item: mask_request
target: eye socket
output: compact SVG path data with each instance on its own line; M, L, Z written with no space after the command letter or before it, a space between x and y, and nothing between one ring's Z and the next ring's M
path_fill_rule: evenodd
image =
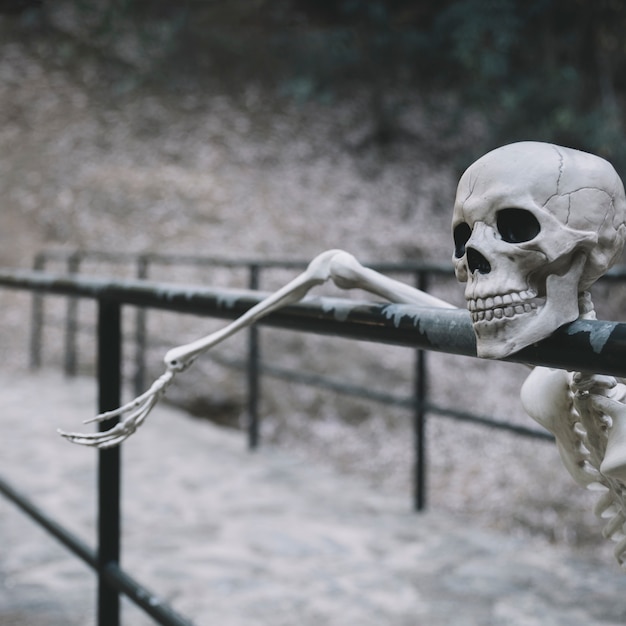
M455 251L454 253L456 258L461 258L465 253L465 246L471 235L471 230L470 226L466 222L462 222L455 227L453 233L454 242L455 246Z
M506 208L497 212L497 228L503 240L509 243L520 243L532 240L538 235L541 229L539 222L531 212L525 209L515 208Z

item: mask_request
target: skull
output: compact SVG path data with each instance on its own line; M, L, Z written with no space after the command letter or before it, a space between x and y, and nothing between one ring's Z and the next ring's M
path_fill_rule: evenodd
M478 356L490 358L502 358L548 336L559 327L580 317L579 297L611 266L621 253L626 232L626 200L622 182L612 166L602 158L576 150L540 142L521 142L504 146L486 154L468 168L459 180L452 222L455 250L453 258L457 279L466 284L465 296L476 336Z

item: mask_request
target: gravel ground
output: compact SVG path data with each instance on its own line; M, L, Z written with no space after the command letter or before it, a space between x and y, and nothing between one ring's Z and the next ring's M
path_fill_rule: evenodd
M539 539L515 537L481 527L468 516L411 513L405 499L371 486L362 477L340 474L328 465L269 445L252 455L246 451L242 434L193 419L178 411L160 405L135 438L124 445L123 528L123 565L140 581L196 624L233 626L260 625L434 625L579 626L624 624L626 578L606 556L557 547ZM4 373L0 404L3 430L0 474L92 546L94 534L94 451L69 445L55 434L56 427L73 428L93 411L95 388L91 379L65 380L56 374L20 375ZM86 626L94 623L94 579L90 572L29 521L11 504L0 498L0 532L4 547L0 556L0 623L4 626ZM133 626L153 623L124 602L123 624Z

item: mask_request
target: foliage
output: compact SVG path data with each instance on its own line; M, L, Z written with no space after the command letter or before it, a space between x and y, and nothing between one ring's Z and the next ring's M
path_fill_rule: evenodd
M624 101L626 86L626 49L622 34L626 29L626 3L616 0L445 0L435 3L418 0L194 0L173 3L166 0L67 0L43 6L51 14L62 5L70 8L83 30L84 38L112 54L130 55L138 72L164 77L178 86L186 76L193 83L200 76L219 76L236 84L254 78L272 82L282 92L298 99L339 97L358 85L370 87L373 114L381 127L392 128L398 111L398 94L450 94L462 113L477 112L483 116L487 130L484 146L472 146L473 151L520 138L552 141L600 153L626 172ZM379 139L394 139L393 134L379 133Z
M551 141L595 152L613 161L619 169L626 172L626 145L624 129L624 110L626 51L622 34L626 28L626 4L615 0L530 0L522 3L515 0L445 0L436 4L406 0L301 0L295 3L313 19L344 28L349 25L361 47L353 65L370 70L369 82L384 91L391 83L402 88L453 93L460 108L481 112L487 122L488 131L483 148L518 139L533 139Z
M622 169L626 168L623 122L623 80L626 49L620 42L620 33L626 24L626 5L608 0L596 2L553 0L537 0L530 2L468 0L451 3L436 17L433 32L440 50L448 49L444 63L460 86L465 102L490 116L493 143L523 138L547 140L592 151L611 159Z

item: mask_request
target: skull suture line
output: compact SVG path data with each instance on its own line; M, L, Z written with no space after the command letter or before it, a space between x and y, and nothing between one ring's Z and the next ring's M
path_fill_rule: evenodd
M534 142L520 142L499 148L483 156L468 168L459 181L452 222L455 250L453 259L458 280L466 284L465 295L476 335L478 356L492 358L501 358L550 335L557 328L580 317L579 296L608 269L621 253L625 235L626 201L622 182L612 166L600 157L550 144Z

